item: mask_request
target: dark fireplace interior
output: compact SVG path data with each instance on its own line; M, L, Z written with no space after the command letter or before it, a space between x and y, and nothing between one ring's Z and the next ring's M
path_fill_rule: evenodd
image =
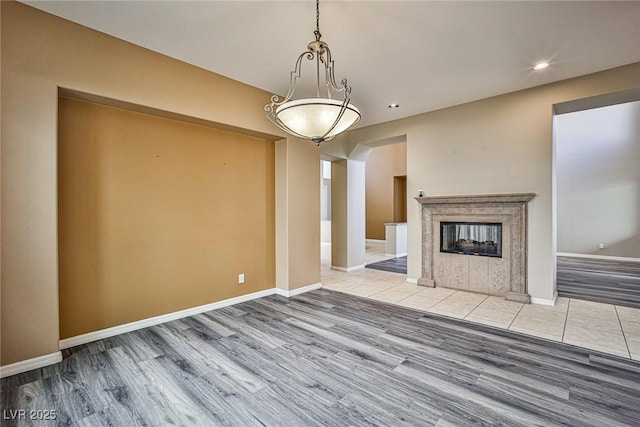
M455 222L440 222L440 251L442 252L481 256L498 257L502 258L502 223Z

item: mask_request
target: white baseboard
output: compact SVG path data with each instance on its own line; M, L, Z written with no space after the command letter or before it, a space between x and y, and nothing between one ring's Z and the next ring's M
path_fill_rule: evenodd
M386 243L386 240L372 239L365 239L365 242L372 243Z
M405 252L403 253L393 254L389 254L385 253L385 256L389 256L397 258L400 257L407 256L407 253Z
M406 281L406 282L414 284L417 284L418 282L418 280L413 278L408 278L407 276Z
M571 253L565 253L557 252L557 256L573 257L578 258L587 258L617 261L636 262L640 262L640 258L626 257L622 257L602 255L583 254Z
M4 378L13 375L54 364L58 363L62 361L62 351L58 351L46 355L40 356L22 361L3 366L0 366L0 378Z
M275 294L276 292L275 288L269 289L216 302L179 311L149 318L88 333L66 339L60 340L60 349L64 349L83 344L129 332L194 315L263 297Z
M321 282L288 291L275 288L265 290L183 310L137 321L100 330L61 340L59 344L60 350L133 331L190 316L252 300L276 294L287 297L293 296L321 288ZM62 362L62 351L41 356L0 367L0 379L9 376L57 363Z
M531 302L532 304L536 304L548 306L555 306L558 296L557 290L554 294L553 299L551 300L544 299L531 297Z
M346 272L349 272L361 269L362 269L366 266L363 264L361 265L359 265L351 267L345 268L346 267L334 266L332 264L331 269L334 270Z
M288 298L297 295L318 289L322 287L322 283L317 283L309 285L303 287L294 289L290 291L278 288L277 287L275 293L278 295L283 296Z

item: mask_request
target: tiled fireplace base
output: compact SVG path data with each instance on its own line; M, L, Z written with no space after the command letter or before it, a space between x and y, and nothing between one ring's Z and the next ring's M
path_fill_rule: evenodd
M506 300L529 303L530 299L527 289L527 203L536 195L531 193L434 197L419 197L415 199L422 205L422 275L417 284L432 287L443 287L499 296L504 296ZM447 253L440 252L440 225L442 221L453 222L486 222L502 224L502 258L496 258Z

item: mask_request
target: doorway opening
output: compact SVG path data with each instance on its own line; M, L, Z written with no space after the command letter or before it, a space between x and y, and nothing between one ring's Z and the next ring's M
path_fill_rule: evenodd
M321 265L325 265L330 267L331 263L331 199L332 195L331 190L331 160L320 160L320 170L321 200L320 204L321 210L320 215L321 243Z
M640 169L637 164L640 157L640 93L635 94L635 100L629 98L634 93L625 93L566 103L556 106L554 121L555 179L556 273L558 295L607 303L640 307Z
M393 201L394 207L393 218L393 222L399 223L403 223L407 222L407 179L406 174L402 176L394 176L394 182Z

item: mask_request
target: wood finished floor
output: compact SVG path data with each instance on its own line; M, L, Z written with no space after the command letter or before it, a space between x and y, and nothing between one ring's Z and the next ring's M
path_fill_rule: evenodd
M384 260L369 264L365 266L367 268L380 270L385 271L398 273L407 274L407 255L402 257L392 258Z
M640 308L640 262L629 262L558 256L557 261L557 289L560 296L582 299L606 303Z
M31 425L132 426L202 425L267 426L377 426L554 425L599 426L640 425L640 363L593 351L448 318L323 289L287 299L275 295L69 349L60 364L1 379L3 411L23 409L58 410L56 423L35 422ZM15 421L3 420L3 426L21 425Z

